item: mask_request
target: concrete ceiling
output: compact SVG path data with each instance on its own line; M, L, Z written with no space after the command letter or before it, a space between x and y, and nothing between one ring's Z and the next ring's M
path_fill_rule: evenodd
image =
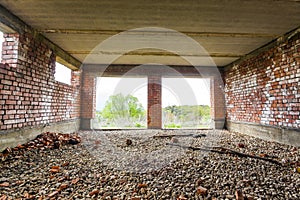
M286 33L300 26L300 2L296 0L254 0L250 1L242 0L200 0L196 1L168 0L141 1L135 0L18 0L0 0L1 5L77 59L82 62L107 64L106 62L117 64L134 64L157 63L169 65L186 65L190 64L208 66L212 65L225 66ZM120 34L123 30L128 32ZM211 57L213 62L207 58ZM111 38L116 34L120 35Z

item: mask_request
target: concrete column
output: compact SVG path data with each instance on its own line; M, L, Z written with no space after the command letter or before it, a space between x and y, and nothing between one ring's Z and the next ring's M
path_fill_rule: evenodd
M147 124L149 129L161 129L162 127L162 106L161 102L162 100L162 96L161 92L162 90L161 83L162 81L161 76L151 75L152 76L148 76L148 107L147 120Z

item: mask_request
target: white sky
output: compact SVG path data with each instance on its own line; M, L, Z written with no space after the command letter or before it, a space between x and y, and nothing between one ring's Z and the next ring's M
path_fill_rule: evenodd
M71 83L71 69L70 69L63 65L57 62L56 63L55 72L54 77L55 75L55 80L60 82L65 83L70 85Z
M174 105L210 105L210 100L209 79L185 78L162 78L162 106L164 107ZM120 78L102 77L98 78L97 85L97 96L96 100L97 110L102 110L104 106L110 95L121 93L125 95L130 94L138 98L140 102L141 102L145 109L147 108L147 78Z

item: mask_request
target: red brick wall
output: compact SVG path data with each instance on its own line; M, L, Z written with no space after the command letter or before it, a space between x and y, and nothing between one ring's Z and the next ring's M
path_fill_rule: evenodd
M211 105L211 117L214 122L214 127L218 129L222 129L224 127L225 117L225 108L224 89L224 85L223 80L222 80L220 75L214 75L216 76L210 78L210 91L211 95L210 99Z
M87 119L91 119L95 117L96 99L96 78L95 74L90 72L85 72L87 71L83 70L82 81L82 91L81 89L82 94L81 99L82 99L81 104L82 109L81 110L81 117Z
M36 126L50 123L67 121L79 118L80 112L80 72L72 72L72 86L55 81L54 77L55 69L55 55L52 50L29 34L5 34L4 39L2 57L2 62L7 64L0 64L0 130L6 130L30 126Z
M148 76L148 111L147 120L148 128L158 128L158 129L162 128L162 115L161 100L162 96L161 89L162 91L161 80L161 76L160 76L150 75L152 76Z
M300 34L298 33L288 40L276 46L242 62L230 68L225 74L225 91L227 111L227 120L235 122L247 122L266 125L287 127L294 128L300 128Z

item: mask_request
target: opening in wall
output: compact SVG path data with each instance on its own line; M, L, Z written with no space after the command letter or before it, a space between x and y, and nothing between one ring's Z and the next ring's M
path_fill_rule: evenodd
M71 85L71 73L73 71L64 65L58 62L56 62L55 67L55 80L66 84Z
M167 129L180 128L191 128L193 129L210 128L211 121L210 110L211 109L210 102L210 79L204 78L176 78L162 77L162 120L163 128Z
M112 129L122 129L126 128L133 129L146 128L147 124L146 118L147 112L147 77L97 77L96 98L96 118L93 124L93 128L98 129L103 129L107 128Z

